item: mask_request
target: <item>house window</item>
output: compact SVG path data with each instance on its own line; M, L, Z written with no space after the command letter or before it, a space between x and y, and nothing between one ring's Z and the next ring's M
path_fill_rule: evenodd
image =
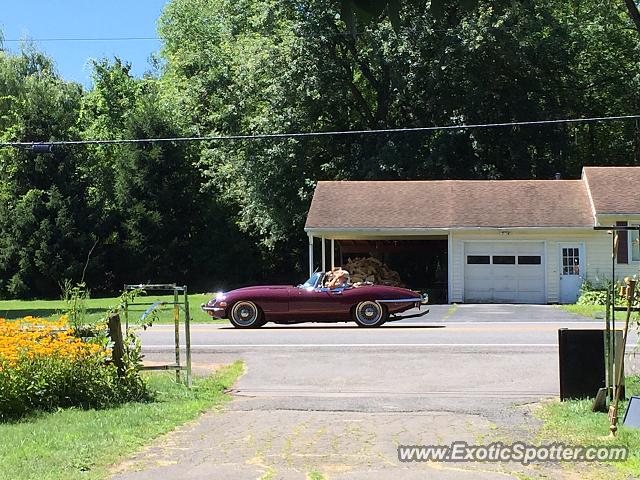
M468 255L467 258L467 264L489 264L490 262L490 257L488 256L472 255Z
M639 230L633 230L629 232L629 239L630 257L632 261L636 262L640 262L640 249Z
M493 258L493 264L507 265L511 264L515 264L515 256L504 256L494 255Z
M562 248L562 261L563 275L580 275L580 267L579 248Z

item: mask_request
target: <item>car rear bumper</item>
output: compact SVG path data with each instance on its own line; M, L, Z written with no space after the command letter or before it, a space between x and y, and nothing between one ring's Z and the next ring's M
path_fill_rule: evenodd
M421 317L429 313L430 309L427 309L423 311L415 314L405 315L391 315L388 321L394 321L406 319L410 318L414 318Z

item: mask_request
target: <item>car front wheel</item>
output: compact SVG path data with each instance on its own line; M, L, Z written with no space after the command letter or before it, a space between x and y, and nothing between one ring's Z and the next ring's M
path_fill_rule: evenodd
M233 305L230 312L229 319L234 326L238 328L256 328L264 325L263 317L262 313L257 305L250 301L240 301Z
M353 315L354 320L360 327L377 327L383 324L387 319L387 313L385 308L377 302L371 301L365 301L360 303L354 308Z

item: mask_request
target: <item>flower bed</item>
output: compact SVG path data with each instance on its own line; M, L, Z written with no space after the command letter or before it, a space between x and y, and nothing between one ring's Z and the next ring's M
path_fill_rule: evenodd
M109 363L110 352L104 341L87 341L75 336L73 329L68 328L64 315L58 322L28 317L16 322L0 319L0 420L17 418L34 411L71 407L99 408L146 397L146 387L135 370L129 378L119 378L115 366Z
M67 329L66 316L57 321L51 321L39 319L32 317L26 317L19 321L10 321L0 318L0 361L3 361L3 365L14 369L23 358L32 359L51 357L66 359L73 361L94 355L106 358L108 351L97 344L85 342L73 335L73 330Z

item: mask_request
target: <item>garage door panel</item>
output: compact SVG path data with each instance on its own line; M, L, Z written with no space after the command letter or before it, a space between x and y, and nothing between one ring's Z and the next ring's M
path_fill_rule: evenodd
M540 291L540 282L536 280L528 280L530 281L518 279L517 284L517 289L520 291Z
M465 301L470 302L527 303L545 303L544 243L540 242L486 242L465 242L464 274L465 288Z
M509 292L518 292L518 282L516 278L510 278L508 279L496 279L492 282L494 291Z
M507 292L495 291L494 294L493 299L493 303L512 303L514 302L513 297L514 299L513 292Z

